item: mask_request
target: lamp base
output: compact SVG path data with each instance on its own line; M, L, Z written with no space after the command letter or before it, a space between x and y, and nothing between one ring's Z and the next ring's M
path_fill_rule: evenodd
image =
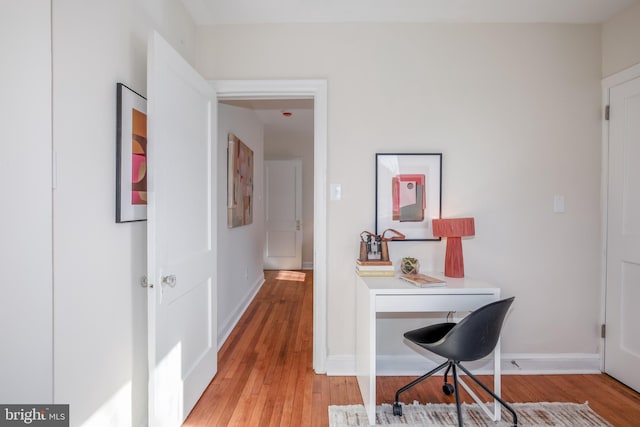
M464 278L464 267L461 237L447 237L444 273L446 277L459 278Z

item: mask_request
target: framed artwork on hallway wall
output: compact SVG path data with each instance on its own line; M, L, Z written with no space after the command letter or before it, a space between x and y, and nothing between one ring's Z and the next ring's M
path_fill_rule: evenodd
M117 110L116 151L116 223L147 220L147 121L146 98L121 83L117 83Z
M432 220L440 218L441 214L442 160L442 153L376 153L376 234L380 235L386 229L394 229L405 235L407 240L440 240L440 237L434 237L432 227Z
M253 182L254 160L253 151L236 136L232 133L228 133L228 185L227 192L228 228L233 228L245 225L251 224L253 217Z

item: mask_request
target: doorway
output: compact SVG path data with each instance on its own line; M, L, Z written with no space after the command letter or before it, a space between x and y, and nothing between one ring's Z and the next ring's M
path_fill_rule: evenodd
M326 211L327 201L326 195L327 181L327 83L323 80L297 80L293 81L279 80L249 81L250 80L234 81L212 81L219 102L245 100L312 100L313 107L313 249L314 290L313 295L313 368L316 373L325 373L327 353L326 349L327 289L326 277L327 215Z
M264 144L262 148L264 164L256 170L264 169L265 185L263 199L265 214L265 241L264 268L268 270L279 269L313 269L314 191L314 99L235 99L233 100L220 100L220 104L229 105L253 112L264 129L263 138Z

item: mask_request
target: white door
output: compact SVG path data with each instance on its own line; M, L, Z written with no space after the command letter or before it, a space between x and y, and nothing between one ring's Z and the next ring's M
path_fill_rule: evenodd
M302 269L302 163L300 159L295 160L279 160L265 161L265 193L266 205L265 210L266 214L265 225L266 229L264 269Z
M614 87L610 89L609 160L607 230L606 328L605 351L605 372L640 392L640 335L637 328L640 323L640 140L640 78Z
M148 74L148 147L149 165L148 190L148 276L150 285L148 289L149 413L149 426L177 426L181 424L217 371L216 313L216 263L215 170L215 133L217 103L214 90L155 32L149 41Z

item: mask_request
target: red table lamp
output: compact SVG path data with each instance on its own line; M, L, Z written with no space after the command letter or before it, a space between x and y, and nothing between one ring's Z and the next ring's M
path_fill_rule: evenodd
M459 278L464 277L464 266L461 237L468 236L475 236L474 218L453 218L449 219L432 219L434 237L447 237L444 275L448 277Z

